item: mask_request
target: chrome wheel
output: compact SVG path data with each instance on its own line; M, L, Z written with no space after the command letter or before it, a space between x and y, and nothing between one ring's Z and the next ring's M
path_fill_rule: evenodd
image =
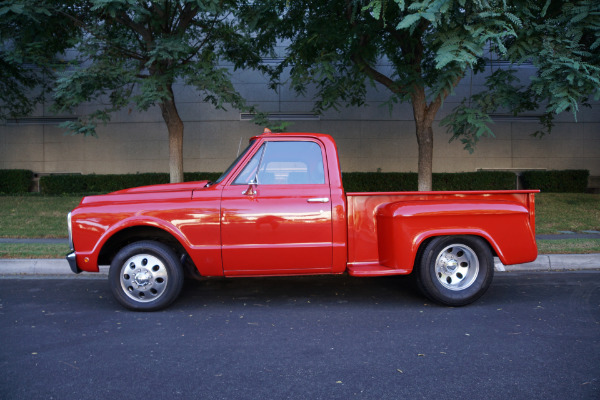
M129 258L123 265L121 269L120 282L124 293L130 298L138 302L149 302L155 300L161 296L167 287L168 279L168 272L163 262L158 258L150 254L138 254Z
M493 256L491 248L481 237L462 235L456 236L444 236L432 238L420 252L421 256L416 271L417 284L422 292L431 299L439 303L451 306L463 306L471 303L483 295L491 284L494 272Z
M476 279L479 273L479 262L476 253L469 247L463 244L454 244L444 248L439 254L435 263L435 273L437 278L441 285L450 290L456 291L465 289L471 286Z

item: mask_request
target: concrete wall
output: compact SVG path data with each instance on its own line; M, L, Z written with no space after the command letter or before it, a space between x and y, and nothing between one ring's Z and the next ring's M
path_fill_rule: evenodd
M108 125L98 127L98 137L70 136L54 124L0 124L0 169L29 169L39 173L99 173L168 172L168 150L167 131L158 108L141 113L132 109L116 113ZM570 114L560 116L551 135L538 139L530 135L539 128L536 121L527 118L499 119L491 127L496 137L482 139L473 155L464 150L459 142L448 143L450 136L443 128L435 127L433 172L457 172L484 169L588 169L592 175L600 176L600 103L596 102L589 108L582 108L576 124ZM318 119L295 121L288 131L320 132L331 134L337 140L343 171L417 171L417 147L410 105L398 105L391 115L384 103L387 98L386 89L370 89L368 107L343 109L339 112L329 111ZM180 85L176 89L176 97L180 113L185 123L184 144L184 171L223 171L235 157L240 146L244 147L251 136L262 132L262 128L241 119L238 110L218 111L201 101L202 96L191 89ZM247 98L249 103L258 105L261 110L278 113L311 113L312 103L309 98L301 98L285 87L276 93L267 89L266 79L252 72L241 72L234 76L236 86ZM466 77L438 114L439 121L467 94L481 89L483 77ZM35 116L51 116L47 105L39 108ZM76 112L83 113L94 109L95 105L84 105Z

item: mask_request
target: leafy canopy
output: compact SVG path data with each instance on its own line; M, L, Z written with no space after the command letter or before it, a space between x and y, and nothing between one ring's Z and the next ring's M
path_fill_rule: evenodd
M100 102L107 105L95 111L88 116L68 125L73 132L94 136L96 122L106 122L110 117L110 113L123 108L133 103L138 110L145 111L151 106L174 100L172 85L177 81L198 90L206 101L221 109L230 104L239 108L244 107L244 100L231 84L229 69L220 66L224 60L228 60L234 68L245 66L259 67L262 54L255 41L247 32L246 28L236 16L242 8L242 1L198 0L137 1L131 0L91 0L82 5L81 18L71 14L65 15L81 28L81 33L75 46L76 54L73 67L61 75L57 81L55 95L57 110L64 111L86 102Z
M551 0L545 2L493 0L427 0L421 1L387 0L312 0L293 2L281 0L257 4L258 12L288 46L284 60L276 71L275 77L288 76L292 87L302 94L312 87L317 89L316 111L347 105L364 105L368 85L381 84L388 89L390 110L396 103L410 101L414 109L419 102L430 121L460 80L470 73L488 72L485 90L466 99L442 122L456 138L461 138L469 151L481 136L493 134L489 126L491 113L504 112L515 114L535 110L544 110L542 122L546 130L552 127L552 115L568 110L575 113L590 95L598 97L599 78L600 2L589 0L571 2ZM505 66L533 63L537 70L529 82L518 82L515 69ZM493 65L493 58L505 61L502 67ZM415 115L417 125L423 116Z
M63 67L62 63L57 57L71 45L70 39L75 35L77 29L57 14L72 6L73 1L66 1L59 4L53 1L37 0L8 0L0 3L0 119L23 117L30 114L37 104L44 101L46 92L51 86L55 71Z

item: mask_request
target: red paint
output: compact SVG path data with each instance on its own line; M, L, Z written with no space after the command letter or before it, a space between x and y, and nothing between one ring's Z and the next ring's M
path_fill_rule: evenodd
M205 181L168 185L156 185L124 190L105 195L86 197L72 213L72 232L77 265L81 270L98 271L98 262L107 262L126 236L135 239L151 232L163 231L161 238L169 236L187 253L202 276L254 276L300 274L333 274L346 272L358 276L406 274L411 273L419 247L431 237L443 235L477 235L485 239L505 264L533 261L537 255L534 233L534 191L354 193L344 194L335 143L330 136L319 134L282 134L266 133L252 139L248 150L218 183L207 186ZM274 150L274 146L303 146L322 161L322 167L312 161L305 164L273 158L268 165L266 159ZM266 167L254 177L264 179L273 171L270 184L239 184L242 175L255 176L250 164L254 156L255 163ZM310 183L290 184L293 176L310 176L315 180Z

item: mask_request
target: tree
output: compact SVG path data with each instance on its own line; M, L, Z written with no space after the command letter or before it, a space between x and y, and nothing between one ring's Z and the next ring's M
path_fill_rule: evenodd
M52 83L55 71L62 66L56 55L63 52L69 45L69 40L78 30L62 18L52 14L49 10L53 9L67 8L71 5L67 2L57 5L53 2L38 0L21 0L19 1L7 1L0 5L0 119L16 118L28 115L32 112L37 104L44 101L48 87Z
M66 125L72 132L87 135L95 135L96 123L110 120L110 114L132 103L143 112L153 105L158 105L168 130L170 182L183 181L183 139L184 125L179 115L173 91L173 84L179 80L205 94L205 100L222 109L228 104L237 108L244 107L244 100L233 87L228 70L218 66L224 60L232 61L235 68L259 65L261 53L236 15L242 7L241 1L231 0L161 0L147 1L125 0L90 0L71 10L56 9L55 12L79 28L81 32L73 46L76 51L76 59L70 62L72 66L56 81L55 94L56 108L60 111L70 110L84 102L102 100L109 105Z
M341 105L364 105L367 85L377 82L388 90L390 107L399 102L409 102L413 109L419 153L418 158L419 190L432 190L433 122L444 101L468 71L481 72L485 64L484 55L491 51L516 63L531 60L539 67L538 76L527 85L516 87L514 73L498 70L487 80L489 89L456 109L443 122L454 135L461 138L469 150L481 135L491 135L489 113L500 108L516 113L535 108L547 100L545 119L546 127L551 127L551 115L568 109L576 113L577 107L590 94L598 94L599 78L597 56L591 52L598 47L598 4L592 0L569 3L548 0L545 5L527 1L512 2L489 0L432 0L414 1L392 0L313 0L294 2L274 0L263 4L257 13L288 46L285 59L276 71L276 76L289 69L291 86L303 94L310 83L317 87L316 112ZM382 59L391 65L392 71L388 74L377 68ZM564 78L561 82L553 82L557 76Z

